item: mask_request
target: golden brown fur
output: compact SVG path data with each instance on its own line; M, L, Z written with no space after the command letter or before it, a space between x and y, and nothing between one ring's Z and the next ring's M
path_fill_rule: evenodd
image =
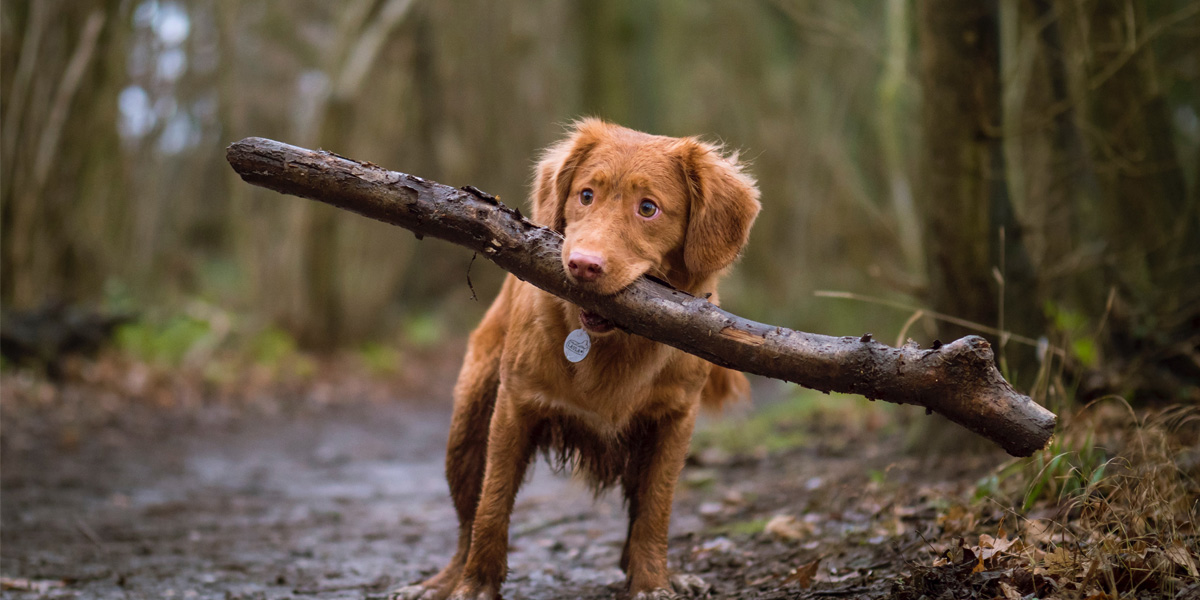
M621 561L632 597L667 589L667 529L675 483L682 468L697 411L749 393L745 377L669 347L611 328L611 324L510 275L472 337L456 387L446 473L460 522L458 549L450 564L432 579L398 592L402 598L494 599L506 575L509 519L517 489L535 452L541 449L588 480L598 490L620 482L629 508L629 530ZM646 273L694 294L716 293L717 279L739 254L759 209L758 192L752 179L716 147L694 139L654 136L588 118L575 124L568 138L548 149L537 167L533 192L533 220L564 233L563 271L577 283L601 293L615 293ZM570 364L563 355L563 341L583 323L590 332L593 347L583 361ZM654 202L657 212L647 219L648 212L645 201Z

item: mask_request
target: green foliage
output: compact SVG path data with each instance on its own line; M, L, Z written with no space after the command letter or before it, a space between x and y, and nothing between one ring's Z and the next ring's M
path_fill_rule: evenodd
M249 340L247 347L250 355L256 363L273 367L278 365L286 359L293 356L297 353L297 344L294 338L287 332L277 327L271 326L258 333Z
M394 375L400 372L403 356L401 352L392 346L376 343L368 343L359 350L359 356L370 371L376 375Z
M1094 326L1084 314L1048 300L1044 307L1045 312L1052 322L1054 329L1068 341L1066 345L1075 361L1085 368L1091 368L1096 366L1099 360L1097 341Z
M123 325L116 331L116 342L119 349L135 358L145 362L174 367L182 365L189 352L196 348L209 337L212 330L208 322L186 315L175 315L160 322L145 320Z
M1095 340L1088 338L1080 338L1072 341L1071 348L1073 356L1085 367L1092 367L1096 365L1098 358Z
M1015 461L979 481L976 485L975 498L1009 499L1014 505L1020 497L1020 511L1027 512L1039 502L1053 499L1062 500L1076 497L1093 489L1104 479L1109 457L1106 451L1095 444L1095 432L1089 429L1081 435L1070 435L1063 433L1056 435L1048 448L1032 457Z
M735 453L743 453L757 450L776 451L802 446L810 441L812 432L823 432L830 428L861 429L870 416L877 410L890 410L885 405L878 403L866 403L857 398L829 394L797 387L795 393L786 400L769 405L746 417L728 417L696 431L692 441L695 448L716 447Z
M804 425L804 417L811 412L811 403L798 396L787 401L768 407L749 416L729 418L704 429L697 431L693 438L693 447L700 448L714 446L733 453L742 453L764 448L770 452L803 445L808 438Z
M439 317L432 313L422 313L408 318L403 325L403 337L405 341L419 348L431 347L444 339L445 332L443 323Z
M886 481L886 471L877 469L873 469L868 472L869 480L876 485L883 485Z
M245 325L245 320L200 302L193 302L183 311L165 317L153 316L121 326L115 333L115 345L118 351L135 360L166 368L192 367L201 369L207 381L218 383L231 381L247 366L265 367L273 372L305 377L315 372L315 363L301 353L296 340L288 331L276 326L261 328Z
M311 377L317 372L317 362L310 356L305 354L299 349L297 341L287 330L274 326L269 326L248 337L234 336L223 355L225 360L220 367L216 366L219 361L214 361L206 367L206 374L216 369L225 369L235 374L240 367L227 365L229 359L240 362L242 367L247 360L254 365L266 368L276 376L295 377L303 379Z

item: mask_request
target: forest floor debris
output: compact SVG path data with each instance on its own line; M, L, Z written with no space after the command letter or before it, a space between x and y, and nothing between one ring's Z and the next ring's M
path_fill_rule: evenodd
M0 382L2 509L0 574L6 598L384 598L388 589L433 573L452 553L455 523L442 476L442 454L458 348L448 348L397 374L382 377L352 360L321 360L299 377L246 373L220 379L169 372L108 357L73 366L65 384L53 384L22 371L8 371ZM713 598L1187 598L1200 592L1200 538L1196 530L1199 464L1196 411L1181 409L1134 413L1118 401L1102 402L1071 417L1051 448L1031 459L1013 460L997 451L926 458L902 452L903 434L920 413L841 397L826 401L760 380L756 411L703 423L677 495L670 554L672 569L701 576ZM618 493L594 500L586 488L540 464L519 498L513 521L512 575L504 590L506 598L612 598L624 577L616 567L625 528Z

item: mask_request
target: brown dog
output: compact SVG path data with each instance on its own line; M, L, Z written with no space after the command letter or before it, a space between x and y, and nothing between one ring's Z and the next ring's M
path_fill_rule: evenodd
M744 376L667 346L619 330L615 324L510 276L473 335L454 392L454 408L446 461L447 476L460 523L457 551L449 565L431 579L396 592L398 598L493 600L506 576L509 521L517 490L536 449L550 450L598 490L621 482L629 510L628 534L620 562L632 598L671 597L667 567L668 525L675 484L684 462L699 406L715 406L749 392ZM696 140L648 135L591 118L576 123L567 139L549 148L537 167L533 195L533 221L565 234L562 257L564 274L577 284L605 294L618 292L643 275L652 275L694 295L716 292L718 277L738 256L760 207L757 188L735 159L723 156L718 147ZM592 344L583 359L573 363L564 356L564 339L582 326Z

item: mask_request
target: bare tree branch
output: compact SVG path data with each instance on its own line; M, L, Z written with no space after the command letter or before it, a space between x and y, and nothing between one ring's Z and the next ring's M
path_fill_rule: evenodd
M38 65L38 57L42 36L50 19L47 15L49 11L48 3L37 2L30 4L15 71L8 95L4 98L3 128L0 132L0 157L3 157L5 178L11 178L15 161L15 153L17 148L22 121L29 118L23 109L28 100L30 82ZM6 18L13 18L6 14Z
M603 297L575 287L565 276L561 262L561 235L533 224L489 195L472 188L458 189L321 151L313 151L261 138L247 138L228 147L227 159L246 182L285 193L313 199L425 235L444 239L481 253L521 279L609 319L631 332L678 348L723 366L791 382L825 392L836 391L904 404L914 404L942 414L1017 456L1027 456L1045 447L1053 431L1056 416L1014 390L996 369L990 344L981 337L971 336L924 351L912 343L896 349L864 337L834 337L805 333L746 320L700 299L644 278L617 294Z
M392 32L404 19L414 0L389 0L380 10L379 17L371 20L361 33L357 41L338 74L333 85L332 94L338 100L345 101L357 95L366 76L375 62L381 50Z
M75 50L67 64L47 118L36 152L34 166L34 186L32 192L35 196L41 193L47 181L70 109L71 102L79 88L93 55L107 17L102 9L95 9L89 15L84 25Z

